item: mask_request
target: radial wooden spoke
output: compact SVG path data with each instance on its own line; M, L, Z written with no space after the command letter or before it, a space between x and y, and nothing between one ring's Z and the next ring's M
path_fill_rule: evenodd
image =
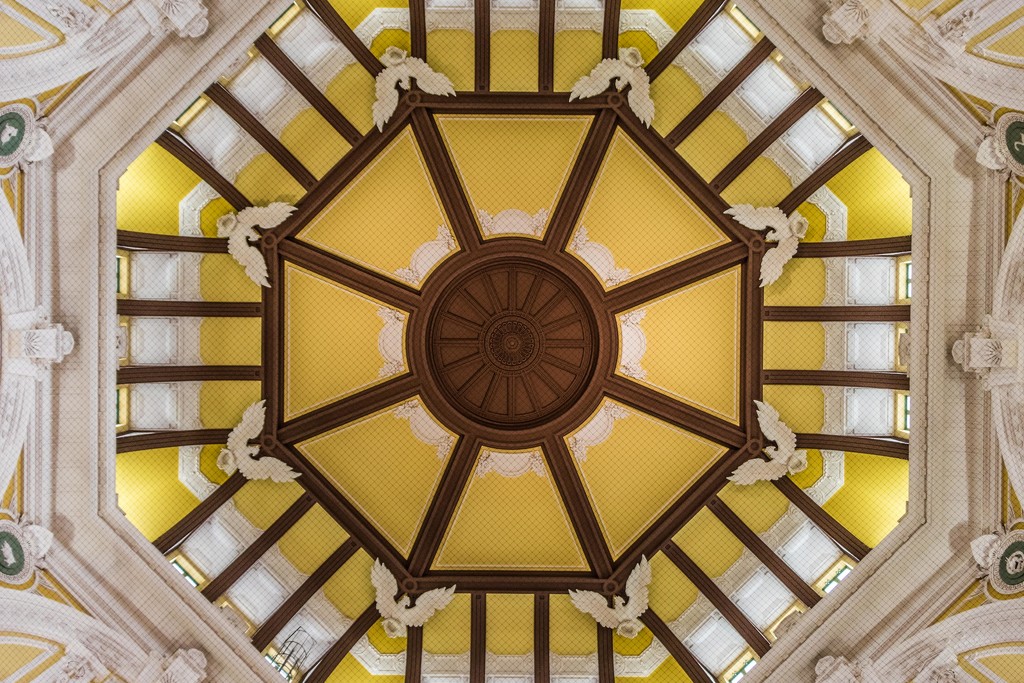
M764 290L759 283L764 241L758 240L755 244L758 248L751 249L747 262L743 268L743 313L741 335L744 350L741 362L740 406L748 440L756 440L761 436L757 421L756 406L754 402L763 398L763 390L762 379L763 375L764 321Z
M299 443L319 434L364 417L414 397L419 391L420 380L415 376L406 374L369 388L284 423L278 430L278 438L285 444Z
M567 371L570 372L579 372L579 366L566 360L549 355L544 357L542 362Z
M486 92L490 90L491 30L490 12L491 0L474 0L474 39L475 45L474 54L475 88L476 92Z
M759 41L735 67L703 98L665 138L667 144L674 149L687 137L695 131L755 70L769 57L776 47L765 36Z
M432 500L410 554L409 565L410 573L416 577L422 576L431 566L459 502L462 493L474 470L481 443L473 437L462 437L459 441L450 457L435 494Z
M812 87L805 91L775 119L736 157L711 181L710 185L713 191L721 193L745 170L789 129L823 99L822 94Z
M333 255L300 241L290 239L277 243L277 251L283 259L389 305L405 311L415 311L419 305L419 294L412 288L338 256Z
M261 313L260 303L250 302L184 301L176 300L132 299L117 299L117 314L121 316L132 316L143 317L150 316L173 317L259 317Z
M443 367L445 371L449 371L455 369L474 363L480 363L479 356L475 355L471 355L445 364Z
M581 314L577 313L573 313L546 324L542 328L545 333L557 331L571 324L582 320Z
M415 136L440 197L453 232L461 248L470 252L478 250L482 243L482 237L479 231L469 202L435 121L425 109L418 108L410 115Z
M117 245L118 249L136 250L173 251L201 253L227 253L227 238L214 238L156 234L121 230L117 230Z
M407 627L407 633L405 683L421 683L422 677L423 643L423 627Z
M613 399L694 434L733 448L747 444L747 435L743 429L721 418L711 415L656 390L616 375L607 382L606 394Z
M283 143L237 100L231 92L218 82L213 82L204 94L246 132L286 170L304 189L308 190L316 184L317 180Z
M813 242L801 243L798 247L796 258L821 258L884 255L902 255L911 253L912 241L911 236L900 237L828 242Z
M803 181L778 205L787 215L799 208L811 195L854 161L873 147L860 133L852 137L838 150L829 157Z
M131 365L119 367L117 371L117 384L152 383L194 381L220 381L235 380L239 381L260 380L262 376L262 366L208 365L186 366L172 365Z
M826 512L798 486L788 476L771 482L825 534L842 550L859 562L866 556L871 549L834 518Z
M574 167L571 172L561 197L553 213L543 240L552 251L563 251L568 244L592 188L596 180L604 158L615 132L616 127L615 114L610 110L601 112L592 124Z
M217 510L237 493L247 481L241 473L236 471L223 483L215 489L183 518L153 542L158 551L165 555L176 549L197 529L214 514Z
M619 286L610 291L607 296L608 309L616 313L631 309L709 277L747 260L749 249L744 243L731 243L713 249L686 260L661 269L650 274Z
M409 11L411 51L411 56L427 62L427 35L426 4L426 0L409 0Z
M349 144L353 145L362 138L362 134L335 106L287 55L268 34L263 34L255 40L255 46L263 56Z
M797 433L797 448L863 453L901 459L909 459L909 444L908 440L886 437L869 437L846 435Z
M615 683L614 657L613 636L613 630L599 625L597 627L597 641L598 679L599 683Z
M509 115L570 115L597 114L605 110L614 108L622 97L618 92L603 93L586 99L570 101L568 92L535 93L514 93L459 91L456 98L417 92L420 107L425 108L436 114L454 112L462 114Z
M485 290L493 311L497 311L504 310L502 302L491 277L486 277L481 280L483 281Z
M534 597L534 628L533 632L534 638L534 683L550 683L550 602L547 594L537 593Z
M277 244L264 242L263 249L273 287L261 289L262 329L261 356L264 372L261 396L265 402L265 419L264 434L276 437L278 425L283 421L283 410L285 390L284 372L285 340L285 305L284 262L279 256Z
M377 621L380 616L375 605L371 604L349 627L346 631L314 665L311 669L302 679L303 683L325 683L333 672L355 645Z
M655 638L664 646L679 665L692 683L714 683L718 680L703 665L683 644L667 624L657 615L653 609L648 608L640 618L641 622L650 629Z
M564 439L557 436L551 436L544 442L543 449L547 458L553 477L588 562L597 576L602 578L610 576L612 569L611 555L584 487Z
M224 444L230 431L229 429L198 429L194 430L141 432L121 432L116 437L116 449L117 453L182 446Z
M856 387L887 389L907 391L910 387L908 376L904 373L894 372L800 370L764 370L763 375L763 384Z
M764 320L769 321L858 321L901 322L910 321L911 305L890 305L888 306L769 306L764 308Z
M486 605L487 597L486 593L473 593L471 597L471 615L469 683L486 683L487 635L487 628Z
M208 184L237 210L243 209L251 205L250 201L229 181L200 153L183 137L178 133L166 129L156 140L157 144L174 156L188 168Z
M426 576L415 579L415 591L423 591L455 585L457 593L470 593L474 592L523 594L527 593L562 594L569 590L589 590L597 592L606 591L607 582L592 575L578 572L480 571L432 571Z
M538 53L539 75L539 85L538 90L544 94L554 90L554 50L556 26L556 0L540 0L539 48Z
M381 62L359 38L332 6L330 0L307 0L305 4L339 40L352 55L372 76L376 77L384 68Z
M646 68L651 81L655 80L720 12L726 4L726 0L704 0L683 26L668 43L651 61Z

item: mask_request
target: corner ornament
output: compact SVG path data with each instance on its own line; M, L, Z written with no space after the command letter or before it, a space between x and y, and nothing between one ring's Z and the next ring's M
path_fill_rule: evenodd
M603 59L588 75L578 79L571 92L570 101L596 96L606 91L611 86L621 93L628 84L630 88L627 97L629 107L646 126L650 128L655 116L655 105L650 95L650 78L643 67L644 61L640 50L634 47L620 48L618 58Z
M157 37L161 37L172 32L183 38L196 38L204 35L209 26L207 17L208 11L201 0L137 0L134 5L150 27L151 34Z
M832 44L850 44L860 39L877 40L885 27L887 20L883 0L828 0L829 9L823 16L823 36Z
M626 599L617 595L612 597L612 607L608 606L607 598L602 594L590 591L569 591L570 600L578 610L593 617L598 624L606 628L615 629L620 636L633 639L644 629L639 619L648 608L649 586L652 580L652 571L646 556L642 556L640 561L630 574L625 587Z
M248 207L235 214L229 213L219 218L216 223L218 237L228 238L228 252L235 261L244 268L246 275L255 283L263 287L270 287L267 266L261 251L251 243L261 240L261 234L254 229L257 225L266 230L277 227L295 211L295 207L285 203L275 202L263 207Z
M778 242L778 246L767 251L762 258L760 274L760 284L762 288L774 283L782 276L785 265L795 256L800 240L805 237L809 226L807 219L797 211L787 217L782 210L775 207L755 207L751 205L738 205L724 212L732 216L743 226L759 232L768 231L765 237L766 241Z
M1002 115L994 126L986 127L986 134L978 149L976 157L977 162L988 169L1004 173L1013 173L1019 175L1024 175L1024 114L1011 112Z
M777 410L769 404L756 400L758 425L765 438L776 443L775 447L765 448L763 452L770 458L766 461L759 458L754 458L741 464L727 479L739 485L749 485L761 481L769 481L779 479L787 474L797 474L807 468L807 452L803 450L796 450L796 434L782 421Z
M52 155L54 151L52 141L45 129L47 120L43 117L38 118L29 106L19 103L15 103L0 107L0 168L11 168L42 160Z
M226 447L220 453L217 460L217 466L228 474L233 474L237 469L248 480L258 480L269 479L278 483L284 483L296 478L300 475L279 459L268 456L256 458L260 450L260 446L250 446L248 442L259 437L263 429L265 418L265 401L262 400L251 405L244 411L241 421L228 435Z
M417 87L428 94L451 96L455 95L454 85L448 77L430 68L423 60L413 57L409 57L405 51L393 45L385 50L380 61L386 66L376 78L376 100L372 106L373 120L380 132L394 114L399 102L398 86L407 91L411 90L411 79L415 78Z
M53 542L53 534L44 527L28 523L25 519L18 519L9 511L0 511L0 585L24 587L34 580L36 570L44 566L44 559Z
M1008 531L998 530L994 533L981 536L972 541L971 546L972 553L981 571L988 575L988 579L985 590L988 597L996 600L1019 596L1024 593L1024 520L1016 520Z

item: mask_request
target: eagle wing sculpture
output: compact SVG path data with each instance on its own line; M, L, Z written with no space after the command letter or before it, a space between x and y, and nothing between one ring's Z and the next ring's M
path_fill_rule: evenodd
M643 58L637 48L622 48L619 53L619 58L608 58L599 62L589 74L580 78L574 85L570 95L570 101L595 96L605 92L610 86L621 92L628 85L630 89L627 97L630 108L648 128L655 117L655 106L650 94L650 79L643 67Z
M288 482L300 475L277 458L267 456L260 458L255 457L260 447L249 445L249 441L258 437L263 429L265 418L265 401L261 400L251 405L244 411L241 421L229 434L226 446L218 456L217 465L224 471L230 474L237 469L248 480L268 479L278 483Z
M777 479L788 473L798 473L807 467L806 451L796 449L796 435L781 419L777 410L769 404L755 400L758 410L758 424L766 440L775 442L776 446L765 448L764 453L769 456L769 460L752 459L740 465L734 473L728 479L739 485L748 485L756 482Z
M760 286L765 287L775 282L782 276L785 265L795 256L800 241L806 234L808 227L807 221L803 216L796 212L788 216L778 207L755 207L751 205L738 205L727 210L726 213L733 216L743 226L756 231L768 231L765 237L765 241L778 242L777 246L766 251L762 259L760 274Z
M405 51L393 46L387 49L381 59L386 68L376 76L376 99L372 107L373 121L381 132L396 110L399 102L398 85L407 90L411 90L411 79L415 77L417 88L429 94L450 96L455 94L454 85L448 77L434 70L423 60L413 57L408 57Z
M0 544L0 554L3 557L0 560L5 567L14 567L17 559L9 542L5 540L1 546Z
M257 225L265 229L277 227L295 211L295 207L283 202L275 202L263 207L248 207L235 214L227 214L217 220L218 236L228 238L228 251L234 260L243 266L247 276L257 284L264 287L270 287L267 266L262 253L253 243L259 241L261 237L259 232L254 229Z
M576 608L583 612L592 616L599 625L608 628L614 628L622 637L633 638L644 628L638 619L647 610L649 593L648 587L652 579L651 567L646 557L642 556L640 561L628 577L625 589L627 601L619 596L613 596L613 605L609 607L607 599L599 593L588 591L569 591L570 598Z
M406 595L396 601L395 596L399 591L397 580L384 564L376 559L371 570L371 581L376 593L375 604L383 620L382 625L387 635L392 638L406 636L407 628L423 626L436 612L445 608L454 597L455 587L433 589L419 596L415 605L410 607L410 597Z

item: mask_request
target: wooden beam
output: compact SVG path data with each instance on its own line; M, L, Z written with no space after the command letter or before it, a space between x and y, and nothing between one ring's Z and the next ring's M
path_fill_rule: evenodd
M256 631L251 639L254 646L261 653L272 643L274 638L298 612L355 553L359 548L358 542L350 537L341 545L305 579L300 587L286 599Z
M534 598L534 683L550 683L550 604L548 595L541 593L535 593Z
M662 73L697 36L721 11L727 0L705 0L701 4L664 48L662 48L646 67L649 78L652 82Z
M614 631L598 624L597 631L598 683L615 683L614 652L613 637Z
M784 562L780 556L762 540L760 536L751 528L716 495L708 502L707 507L728 529L747 548L799 599L808 607L814 607L821 599L818 593L802 580L790 566Z
M763 375L763 384L857 387L887 389L907 391L910 387L908 374L897 372L846 371L816 370L764 370Z
M253 543L244 550L219 574L200 591L212 603L223 595L274 545L314 506L314 499L307 493L303 493L291 506L266 529L260 535Z
M684 118L665 138L667 144L674 149L716 110L772 53L776 47L766 37L762 38L747 54Z
M150 317L154 316L167 317L259 317L261 313L260 303L252 302L181 301L176 300L133 299L117 299L117 314L121 316Z
M472 208L436 123L428 111L418 107L411 115L411 123L417 141L453 231L461 249L468 252L476 251L482 244L482 235L478 229Z
M548 93L554 91L554 56L556 16L556 0L540 0L539 49L538 47L539 85L538 90L542 93Z
M747 443L747 433L738 426L716 416L711 415L651 388L615 374L607 383L606 392L610 398L676 426L726 446L741 447Z
M606 300L609 310L615 313L625 311L718 273L747 260L749 250L747 246L741 243L730 243L705 252L696 256L619 286L609 292Z
M602 36L602 58L618 58L620 21L621 13L621 0L603 0L604 8L604 16Z
M742 612L705 572L674 542L670 541L663 546L662 551L728 621L760 658L766 655L771 646L767 638Z
M640 621L650 629L655 638L666 648L682 669L692 683L715 683L717 680L691 652L683 644L667 624L649 607L640 617Z
M601 579L610 576L613 568L611 555L595 514L564 439L555 434L544 441L543 449L548 461L554 480L587 560L595 574Z
M305 4L338 39L355 59L359 63L375 78L384 68L383 64L359 38L352 29L340 16L328 0L306 0Z
M426 9L426 0L409 0L411 56L427 62L427 32Z
M731 183L788 130L824 98L815 88L809 88L802 93L752 141L744 149L740 154L727 164L725 168L711 181L710 185L713 191L720 193L728 187Z
M426 576L408 579L417 592L456 585L456 593L466 593L479 592L509 594L562 594L569 590L591 590L595 592L607 592L607 584L605 580L596 577L591 573L576 572L510 571L431 571Z
M224 380L259 381L262 375L262 366L224 365L204 365L190 366L168 365L128 365L119 367L117 371L117 384L196 381L220 381Z
M407 631L405 683L421 683L422 677L423 643L423 627L408 627Z
M413 106L425 108L436 114L442 113L511 115L516 114L559 114L574 115L591 113L596 114L604 110L614 108L622 96L616 92L607 92L588 98L570 101L568 92L530 93L514 93L459 91L455 97L448 97L417 92L418 102Z
M469 683L486 683L486 656L487 638L486 593L473 593L471 604L471 630Z
M156 140L161 147L171 154L213 188L222 197L229 202L236 211L250 206L251 202L229 181L200 153L180 134L166 129Z
M285 353L285 307L284 260L279 256L278 245L272 238L261 242L264 259L268 266L268 274L273 287L261 288L261 360L264 372L260 395L265 402L264 434L276 438L278 426L284 421L285 385L284 359Z
M902 255L911 253L912 241L911 236L830 242L810 242L800 243L795 258L824 258L881 255Z
M229 429L197 429L195 430L176 430L145 432L122 432L116 436L116 453L182 446L225 444L230 431Z
M306 75L287 55L268 34L262 34L255 40L255 46L263 56L349 144L353 145L362 138L362 134L330 101Z
M327 650L302 679L302 683L325 683L333 672L341 663L352 648L378 620L379 616L375 604L371 604L349 627L343 635Z
M799 509L827 536L842 550L859 562L870 552L871 548L864 543L824 510L787 476L772 482L778 490L784 494L790 502Z
M232 93L219 82L213 82L204 94L246 132L286 170L305 190L309 190L316 184L317 180L292 152L251 113L244 106Z
M744 427L748 441L758 441L762 436L758 425L755 401L763 398L762 380L764 360L764 290L759 283L759 277L763 255L763 241L756 241L757 248L752 248L747 261L742 270L743 279L741 337L743 350L741 364L740 389L740 411L743 416L741 423Z
M857 159L873 147L861 134L856 134L847 140L847 142L823 162L778 205L787 215L798 209L811 195Z
M159 234L117 230L117 245L118 249L135 250L170 251L202 253L227 253L227 238L214 238Z
M874 437L828 434L797 433L797 447L805 449L832 450L847 452L863 453L907 460L909 456L909 444L907 440L888 437Z
M474 54L475 88L476 92L486 92L490 90L491 49L490 41L491 35L490 9L491 0L474 0Z
M247 481L240 472L236 471L223 483L215 489L183 518L154 541L154 545L160 553L166 555L176 549L197 529L236 493L240 490Z
M567 247L599 171L616 129L616 114L610 110L605 110L598 115L592 124L568 179L563 193L554 210L544 240L550 250L561 251Z
M764 319L776 321L856 321L901 322L910 321L911 305L891 305L889 306L769 306L764 308Z

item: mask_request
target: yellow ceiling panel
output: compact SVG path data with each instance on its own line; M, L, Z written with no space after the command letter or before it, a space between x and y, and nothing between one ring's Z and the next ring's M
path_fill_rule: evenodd
M615 283L626 281L726 243L728 239L687 195L647 157L633 141L620 131L615 134L579 221L570 250L597 272L601 258L595 253L602 248L610 252L616 270L629 270L616 274ZM597 274L609 285L606 272Z
M682 289L657 301L618 316L620 326L625 326L623 339L642 336L647 341L641 355L624 342L620 352L619 371L640 382L662 390L697 408L738 424L739 416L739 374L742 282L739 266Z
M692 605L697 598L699 593L695 585L691 583L672 561L660 552L649 558L653 579L649 589L649 605L651 609L667 622L675 621Z
M555 37L554 62L554 89L558 92L569 92L580 78L588 74L602 60L602 38L600 33L584 30L566 30L557 32Z
M491 34L491 63L490 74L492 91L536 91L538 87L539 73L539 36L535 32L527 30L499 30Z
M399 374L405 370L404 351L405 316L379 303L330 280L287 263L285 268L284 365L285 369L284 404L285 419L289 419ZM401 366L389 362L382 353L391 347L391 354L397 354L396 344L403 346ZM327 361L344 357L345 363Z
M750 485L739 486L729 482L718 494L724 503L748 526L759 534L765 533L775 524L790 507L788 499L770 482L761 481Z
M570 437L569 446L613 556L617 557L662 513L679 498L694 481L726 452L726 448L651 417L606 400L590 421ZM623 477L623 463L628 463L631 476ZM590 423L607 425L607 429L594 430Z
M474 35L471 31L444 29L430 31L428 35L429 48L427 61L432 68L446 75L452 82L457 91L473 91L475 87L474 55L475 51Z
M303 488L297 483L293 481L278 483L267 480L250 480L232 497L232 501L240 513L256 528L264 530L271 526L303 493Z
M189 513L200 501L178 479L179 448L163 448L117 453L115 464L115 481L118 505L130 522L149 540L154 540Z
M726 572L742 555L745 546L706 508L701 508L679 532L673 537L673 541L711 578L717 578Z
M299 233L298 238L332 253L364 265L392 278L405 281L422 280L438 261L423 258L434 252L416 254L417 250L440 239L444 254L457 248L422 154L411 130L407 127L359 176L335 197L326 208ZM405 270L416 271L413 279Z
M816 306L822 304L825 296L825 281L826 275L824 259L796 258L787 263L782 275L779 279L765 288L765 306Z
M404 555L408 555L456 439L442 430L417 402L409 402L355 423L344 426L301 443L297 447L362 514ZM427 443L427 435L439 437Z
M684 69L672 64L651 84L651 96L655 104L655 116L652 126L662 135L668 135L671 131L703 98L703 93L699 85Z
M534 607L534 596L530 594L523 595L494 593L487 596L486 622L487 626L487 651L499 655L528 655L533 653L534 647L533 637Z
M567 594L551 594L549 600L550 650L554 654L574 656L588 655L597 652L597 625L592 617L581 612L572 604Z
M385 633L382 623L384 619L379 619L367 632L366 636L372 646L379 652L383 654L397 654L405 651L407 647L407 637L400 637L392 638Z
M471 620L471 595L463 593L455 594L453 599L446 608L437 613L427 621L423 628L423 645L425 651L436 654L458 654L467 653L470 648Z
M558 117L532 116L512 117L438 116L438 125L485 235L494 234L514 224L499 213L512 210L539 218L539 223L545 228L585 138L592 118L588 116ZM534 235L542 238L543 231Z
M587 564L540 448L531 451L501 452L483 449L440 548L433 568L448 570L510 569L531 570L587 570Z
M328 580L323 589L324 595L342 614L351 619L357 618L375 599L375 591L370 581L370 574L374 559L361 548Z
M347 540L348 534L330 515L322 506L316 504L292 526L278 542L278 547L281 552L297 570L306 575L312 574L335 550Z

